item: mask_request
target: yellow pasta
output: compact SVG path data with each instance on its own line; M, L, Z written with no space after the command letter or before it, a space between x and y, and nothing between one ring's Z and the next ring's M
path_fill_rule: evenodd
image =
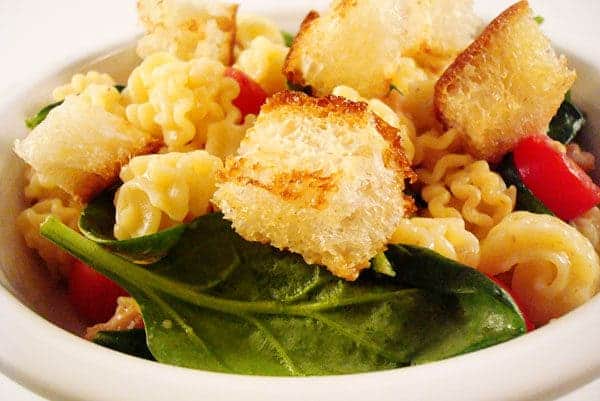
M267 39L271 42L278 45L284 45L284 41L279 27L271 20L265 17L249 14L241 14L237 16L236 45L236 49L241 51L249 47L253 40L259 37L263 37Z
M205 58L192 60L188 62L182 61L167 53L156 53L146 59L131 74L125 94L129 103L126 108L126 116L131 123L141 129L163 137L166 152L200 149L206 145L210 125L227 120L231 126L241 120L241 112L231 103L239 94L239 86L236 81L223 75L225 67L219 62Z
M600 252L600 210L598 207L594 207L582 215L572 221L571 224L584 236L589 240L596 250L598 252Z
M90 84L78 95L82 98L89 102L92 106L102 107L106 111L121 117L125 118L125 110L121 93L113 86L98 84Z
M116 239L126 239L155 233L160 230L205 214L211 210L210 200L215 189L216 174L223 167L220 159L207 153L206 151L199 150L187 153L173 153L139 156L132 159L129 164L122 169L120 176L123 182L115 197L116 221L114 232Z
M55 101L59 101L64 100L67 96L79 94L91 85L95 84L97 85L114 86L115 82L111 76L107 74L94 71L90 71L84 74L79 73L74 75L69 83L54 89L52 95Z
M500 176L496 173L491 171L487 162L482 160L474 161L471 156L459 154L448 154L439 159L432 170L418 170L419 179L426 184L422 190L422 197L428 204L427 212L430 216L438 218L447 217L461 217L465 220L468 230L476 234L479 238L483 238L491 228L513 211L516 200L516 188L512 186L508 188Z
M263 36L259 36L250 43L245 50L241 51L234 66L245 73L257 82L269 95L287 89L287 79L282 72L284 63L289 49L285 45L274 43Z
M59 248L53 243L42 237L39 233L40 226L48 216L54 215L65 224L76 230L81 207L76 204L68 205L61 200L56 198L51 198L40 201L22 212L17 219L17 227L23 236L28 247L36 250L42 259L46 262L50 272L55 278L67 277L74 259L70 255Z
M450 153L459 151L461 147L460 134L459 130L451 129L443 133L441 133L434 129L425 132L419 135L416 135L414 140L415 154L413 162L413 165L417 166L422 165L431 167L443 156Z
M411 162L415 154L415 148L413 142L415 138L415 128L411 120L401 113L397 113L381 100L377 99L372 99L368 100L362 97L355 89L343 85L333 88L332 95L342 97L357 102L363 102L368 104L369 110L382 119L390 125L398 129L398 134L400 137L407 159Z
M556 217L525 212L514 212L490 231L489 235L481 242L481 257L479 269L488 274L495 275L513 270L511 287L513 291L518 295L533 322L538 325L546 323L551 319L559 317L585 302L598 292L600 281L600 264L598 256L590 242L574 228Z
M475 267L479 264L479 240L471 233L466 230L464 222L461 218L414 218L403 220L394 233L390 242L396 244L406 244L419 246L427 248L449 258L470 266Z

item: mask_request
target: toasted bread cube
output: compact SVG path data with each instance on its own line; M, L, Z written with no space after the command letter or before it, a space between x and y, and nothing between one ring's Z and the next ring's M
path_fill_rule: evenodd
M473 156L495 162L514 147L521 138L529 134L546 132L549 123L559 107L567 90L572 86L577 74L568 68L565 56L558 57L533 17L527 2L523 1L512 6L491 22L478 39L460 55L445 72L436 85L434 103L438 117L446 126L459 129L464 133L468 150Z
M455 55L467 46L476 32L479 22L472 12L472 0L438 0L426 1L404 0L335 0L329 10L321 16L313 10L305 19L288 55L284 69L289 80L297 85L310 86L315 94L321 96L330 94L334 86L343 85L357 89L361 95L367 98L381 97L389 91L390 81L402 56L417 57L425 52L429 56Z
M237 156L228 158L213 200L240 235L247 240L266 243L301 254L307 263L324 265L335 275L350 280L357 279L360 270L369 266L370 259L384 248L404 214L405 208L412 206L403 197L404 179L413 177L400 142L397 130L367 110L367 103L357 103L339 97L313 98L298 92L281 92L274 95L262 109L254 126L249 130L238 151Z
M121 167L133 156L150 152L160 147L160 142L149 134L135 128L123 118L106 111L101 107L92 105L81 96L68 96L62 105L52 110L44 122L37 126L25 139L15 141L14 151L33 168L44 180L59 187L80 202L86 202L116 181Z
M137 49L138 55L143 58L157 52L167 51L181 59L187 61L194 58L207 57L218 60L225 65L231 65L233 61L233 52L235 40L237 5L206 0L138 0L138 11L139 17L147 32L145 36L140 39Z

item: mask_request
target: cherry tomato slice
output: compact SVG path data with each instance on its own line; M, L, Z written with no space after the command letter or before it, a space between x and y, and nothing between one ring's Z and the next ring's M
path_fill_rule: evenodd
M515 148L513 152L515 165L523 182L543 204L563 220L570 220L579 216L596 205L600 203L600 189L581 168L564 154L556 150L548 137L540 135L535 135L523 139Z
M87 265L80 261L75 261L69 274L68 289L68 294L69 300L80 316L87 321L93 324L108 321L113 315L117 305L117 298L121 296L127 296L126 292L114 282L97 272Z
M234 68L228 67L225 71L225 76L235 79L238 83L240 87L240 92L237 98L234 99L232 103L239 109L242 114L242 120L249 114L257 115L259 112L261 107L265 102L268 96L267 94L258 83L253 80L244 73Z
M527 332L532 332L535 328L535 326L529 318L525 312L525 310L522 306L520 299L514 294L507 284L503 279L504 278L488 276L492 281L510 295L514 301L518 308L524 320L526 327Z

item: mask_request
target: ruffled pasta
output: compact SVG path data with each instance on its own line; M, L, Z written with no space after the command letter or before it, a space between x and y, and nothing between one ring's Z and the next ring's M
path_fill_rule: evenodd
M241 51L249 47L253 40L262 36L274 44L280 45L284 45L284 41L279 27L274 22L267 18L260 16L249 14L241 14L237 16L236 43L236 50Z
M516 188L512 186L508 188L502 179L497 173L490 171L488 163L482 160L474 161L471 156L460 154L448 154L439 159L432 170L417 170L419 178L425 185L422 190L421 195L428 204L427 211L430 216L438 218L449 217L460 217L465 220L468 230L476 234L479 238L483 238L492 227L513 211L516 200Z
M54 198L50 198L38 202L31 207L21 212L17 219L17 227L23 236L28 247L36 250L42 259L46 262L50 272L56 278L63 277L67 277L74 259L70 255L59 248L53 243L41 236L39 232L40 226L49 215L54 215L62 222L72 228L77 229L78 219L82 208L76 204L68 205L60 199Z
M381 100L377 99L372 99L368 100L362 97L355 89L343 85L333 88L332 95L346 98L355 102L363 102L368 104L368 109L391 126L397 128L406 156L409 161L413 160L415 153L414 141L416 133L415 128L411 120L401 113L397 113Z
M589 241L573 227L553 216L535 214L527 212L514 212L490 231L488 236L481 242L481 257L479 269L488 274L495 275L513 270L511 283L512 289L521 300L531 319L538 325L546 323L551 319L559 317L585 302L598 292L600 281L600 264L598 256Z
M230 128L236 129L235 124L241 120L241 112L231 103L239 94L239 86L235 80L224 76L224 66L219 62L205 58L192 60L188 62L182 61L167 53L156 53L148 58L133 71L129 79L125 95L129 103L126 109L126 117L132 124L141 129L163 137L166 152L177 151L187 151L203 148L207 143L210 124L226 122ZM239 143L231 144L235 149Z
M155 233L160 230L202 215L210 211L210 200L215 189L216 174L223 167L220 159L200 150L187 153L173 153L139 156L132 159L129 164L122 169L120 176L123 182L115 197L116 221L114 232L116 239L126 239Z
M427 248L449 258L470 266L475 267L479 264L479 240L471 233L466 230L464 222L461 218L414 218L403 220L394 233L390 242L396 244L406 244L419 246Z
M415 137L414 141L415 153L413 165L418 166L422 165L424 166L433 167L438 160L445 155L450 153L457 152L461 149L461 141L460 132L455 129L451 129L443 133L441 133L436 130L429 130Z
M596 250L598 252L600 252L600 210L598 207L594 207L579 217L573 220L571 223L579 232L589 240Z
M64 100L67 96L80 94L82 92L91 85L115 86L115 82L111 76L105 73L100 73L96 71L90 71L84 74L79 73L74 75L69 83L58 87L53 91L52 95L55 101L59 101Z
M289 49L285 45L274 43L262 35L252 41L245 50L241 51L234 66L245 73L257 82L269 95L287 89L287 79L282 72L285 60Z

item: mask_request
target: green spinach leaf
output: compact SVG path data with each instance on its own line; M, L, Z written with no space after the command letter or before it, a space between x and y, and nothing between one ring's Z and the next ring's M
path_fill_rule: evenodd
M286 31L281 31L282 36L284 40L284 42L287 47L291 47L293 43L294 37L295 36Z
M570 143L580 131L584 125L586 121L584 114L569 100L569 96L567 96L561 105L556 114L551 121L548 132L548 135L553 139L565 144Z
M26 119L25 123L28 128L32 129L39 125L39 124L45 120L50 111L63 103L63 100L58 102L52 103L46 106L39 111L34 115Z
M115 222L115 210L113 202L115 190L114 188L103 193L86 206L79 219L79 229L87 238L132 261L147 263L153 262L165 256L173 246L177 244L185 230L185 225L178 225L154 234L125 240L117 240L113 235L113 229Z
M308 265L297 255L243 240L218 213L199 218L189 225L184 236L165 258L147 267L138 266L108 252L51 217L40 227L43 235L97 270L122 285L137 301L143 314L149 350L159 362L212 371L280 376L340 374L387 369L431 361L475 350L510 339L525 332L524 320L508 296L480 273L427 250L406 246L391 246L386 255L397 274L394 278L368 271L355 282L348 282L334 277L321 267Z
M518 172L515 167L512 153L508 153L504 158L498 168L498 172L502 177L507 185L514 185L517 189L517 210L523 210L535 213L553 215L555 214L547 208L525 185L522 181Z
M150 360L155 360L150 352L146 343L146 335L144 329L130 329L132 330L114 331L101 331L96 334L92 341L97 344L120 352Z
M63 100L49 104L41 109L34 115L26 119L25 122L26 126L30 129L32 129L36 127L46 119L51 110L61 105L63 102ZM125 85L115 85L115 87L120 93L125 89Z

